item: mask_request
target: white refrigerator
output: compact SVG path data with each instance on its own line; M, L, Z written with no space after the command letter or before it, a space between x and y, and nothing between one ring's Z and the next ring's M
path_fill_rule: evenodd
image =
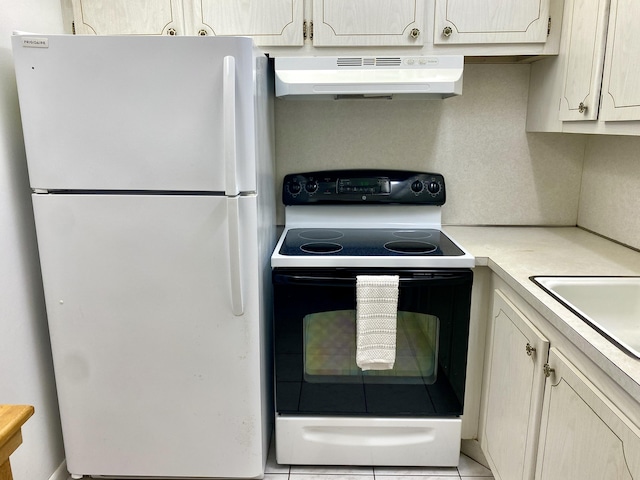
M263 476L272 422L270 255L275 242L272 112L272 88L268 62L248 38L36 35L15 33L12 42L23 127L67 465L74 478L85 476L125 477L234 478Z

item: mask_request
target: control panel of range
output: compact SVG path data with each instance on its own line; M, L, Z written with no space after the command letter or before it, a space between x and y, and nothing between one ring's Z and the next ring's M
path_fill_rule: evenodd
M314 172L290 174L284 177L282 198L285 205L296 205L320 203L389 203L443 205L446 199L444 178L441 174L410 171L392 170L332 170Z

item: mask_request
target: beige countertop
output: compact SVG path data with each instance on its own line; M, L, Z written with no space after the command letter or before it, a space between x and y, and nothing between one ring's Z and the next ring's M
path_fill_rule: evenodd
M476 265L488 267L503 280L606 373L636 399L640 399L640 361L619 349L535 284L528 277L538 275L551 275L640 276L640 253L576 227L479 227L445 226L443 230L476 257Z

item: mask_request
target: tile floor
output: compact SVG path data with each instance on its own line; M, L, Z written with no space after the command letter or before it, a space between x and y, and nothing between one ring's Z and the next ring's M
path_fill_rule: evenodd
M274 445L272 444L269 453L264 480L494 480L491 471L462 453L457 467L352 467L280 465L276 463ZM72 480L70 475L67 480Z
M457 468L432 467L343 467L280 465L276 463L273 443L269 453L264 480L461 480L494 480L491 471L465 455L461 454L459 463Z

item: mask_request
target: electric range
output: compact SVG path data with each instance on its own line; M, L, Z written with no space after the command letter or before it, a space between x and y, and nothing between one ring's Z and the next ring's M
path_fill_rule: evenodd
M459 459L464 404L474 258L441 230L441 208L446 199L445 180L441 174L393 170L339 170L286 175L281 189L287 223L272 255L276 459L283 464L350 465L456 466ZM372 371L357 364L357 352L360 336L358 306L366 292L359 290L359 281L377 276L397 280L397 304L392 324L385 323L373 335L392 332L396 360L391 368ZM396 294L374 289L377 302L385 303ZM385 306L371 315L389 314Z

